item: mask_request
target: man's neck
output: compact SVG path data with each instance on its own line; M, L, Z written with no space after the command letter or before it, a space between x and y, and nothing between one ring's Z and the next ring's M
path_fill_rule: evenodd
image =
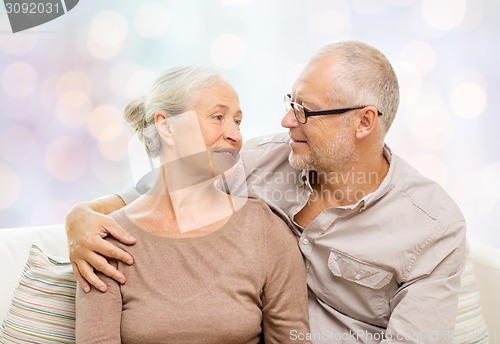
M387 174L389 169L389 163L382 153L372 159L360 158L345 168L341 171L318 172L314 172L311 181L312 187L316 195L316 199L326 207L331 207L346 206L355 204L367 195L376 191L383 181Z

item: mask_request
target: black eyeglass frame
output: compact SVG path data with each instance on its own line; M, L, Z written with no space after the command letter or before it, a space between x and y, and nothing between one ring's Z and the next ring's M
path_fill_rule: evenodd
M302 105L292 101L292 97L291 94L285 94L284 99L285 110L289 111L288 106L293 110L295 117L299 123L303 124L307 124L307 119L308 117L328 115L336 115L343 114L349 111L355 110L362 109L368 106L368 105L356 107L336 109L323 110L313 111L307 109ZM303 110L304 116L304 123L299 118L298 111L301 110L296 110L295 106ZM377 109L377 115L380 116L384 114Z

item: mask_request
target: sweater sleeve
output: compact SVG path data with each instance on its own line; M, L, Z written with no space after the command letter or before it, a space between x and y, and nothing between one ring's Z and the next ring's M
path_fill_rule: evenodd
M107 292L103 293L93 287L89 293L85 293L80 287L77 288L76 299L76 343L91 343L96 344L100 343L113 344L121 344L121 338L120 332L122 307L122 298L119 284L114 280L99 272L96 272L97 276L107 284L108 288ZM117 267L117 262L113 260L111 263Z
M307 288L304 263L295 238L284 222L273 214L266 218L264 233L265 251L263 265L266 272L262 298L263 326L265 344L292 342L297 343L309 343L308 337L310 333L308 321Z

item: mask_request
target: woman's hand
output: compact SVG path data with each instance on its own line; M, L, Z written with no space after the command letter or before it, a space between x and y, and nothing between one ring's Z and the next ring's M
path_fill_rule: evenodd
M89 293L91 284L104 293L107 289L107 285L93 273L97 270L123 284L126 280L125 276L107 261L106 257L114 258L130 265L134 263L132 256L104 239L108 234L125 244L135 244L135 238L130 235L110 217L104 214L123 207L124 203L118 196L113 195L87 203L83 203L75 206L71 209L66 218L66 229L69 247L70 259L75 276L84 291Z

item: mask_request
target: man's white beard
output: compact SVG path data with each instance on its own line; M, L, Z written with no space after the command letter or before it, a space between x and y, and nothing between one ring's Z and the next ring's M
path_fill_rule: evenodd
M349 137L349 127L346 122L344 127L337 133L336 137L332 138L323 145L322 145L320 149L312 150L306 155L301 155L295 154L292 149L289 155L289 163L293 168L301 170L303 169L324 172L339 172L351 164L355 159L355 149L354 142Z

